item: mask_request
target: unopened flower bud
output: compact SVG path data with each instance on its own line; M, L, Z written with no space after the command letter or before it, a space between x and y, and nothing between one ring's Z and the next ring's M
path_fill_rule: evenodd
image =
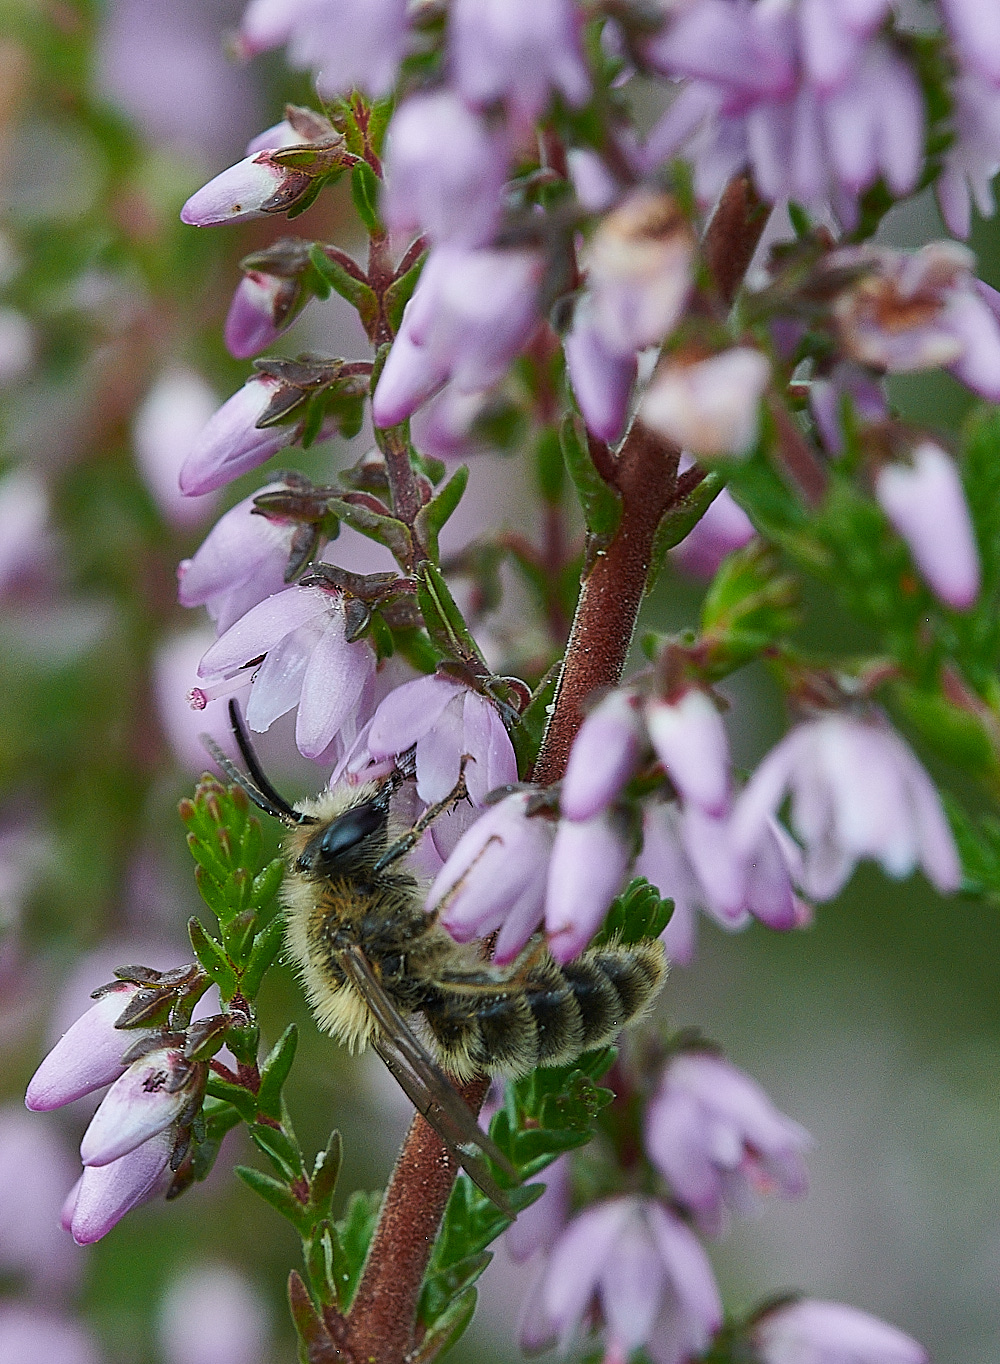
M84 1166L103 1166L119 1159L171 1126L191 1100L191 1084L201 1073L174 1048L160 1048L135 1061L112 1086L98 1108L82 1139L80 1151Z
M121 981L108 988L97 1002L71 1026L45 1058L30 1081L25 1096L26 1107L35 1111L47 1111L61 1106L117 1080L125 1071L121 1055L145 1033L141 1030L115 1028L115 1022L141 987L130 982Z
M883 465L875 478L875 496L894 527L909 546L918 567L937 597L956 610L967 610L974 604L980 588L980 571L975 536L959 473L952 459L934 442L924 441L913 450L910 463L892 462Z
M284 167L272 159L269 150L248 157L217 175L188 199L181 210L181 220L187 224L201 227L205 226L237 223L268 216L269 212L282 211L295 201L308 186L310 177L301 171ZM280 204L269 207L280 193Z

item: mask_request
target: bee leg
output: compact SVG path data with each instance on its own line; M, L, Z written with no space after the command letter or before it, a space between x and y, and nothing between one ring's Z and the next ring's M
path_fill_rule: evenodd
M442 800L428 807L412 827L389 847L376 864L372 872L376 875L409 852L415 845L425 830L441 815L468 797L464 774L465 768L470 756L466 754L462 756L459 778L451 792Z

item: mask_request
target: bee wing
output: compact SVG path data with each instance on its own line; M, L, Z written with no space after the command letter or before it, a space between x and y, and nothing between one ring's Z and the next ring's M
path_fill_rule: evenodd
M475 1153L477 1149L486 1155L513 1180L517 1181L517 1173L500 1150L480 1126L448 1076L418 1039L386 993L363 951L357 945L341 950L338 959L346 974L362 995L380 1027L381 1035L374 1042L374 1047L411 1102L442 1139L474 1183L506 1214L515 1216L504 1192L492 1177L484 1161Z

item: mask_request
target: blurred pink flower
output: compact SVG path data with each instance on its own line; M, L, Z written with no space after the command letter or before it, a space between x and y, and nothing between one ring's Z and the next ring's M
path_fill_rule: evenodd
M669 1183L673 1198L692 1212L701 1232L718 1236L726 1229L728 1208L743 1214L753 1210L761 1193L774 1192L785 1198L804 1196L808 1180L803 1154L811 1142L806 1130L777 1110L759 1085L728 1062L710 1052L682 1051L669 1061L645 1116L645 1147L652 1162Z
M263 1298L240 1273L226 1265L207 1263L194 1266L172 1281L161 1304L157 1331L164 1364L263 1364L268 1351L268 1311Z
M928 1353L911 1337L864 1311L844 1304L805 1298L780 1305L762 1315L753 1326L749 1336L763 1364L927 1364Z
M100 1364L102 1357L92 1336L82 1323L57 1314L45 1307L7 1301L0 1304L0 1359L11 1364Z
M180 472L201 433L218 406L217 395L195 370L177 367L166 371L157 378L136 412L133 425L133 438L139 470L162 515L174 526L183 529L200 524L209 516L219 500L210 494L197 497L183 496L178 483Z

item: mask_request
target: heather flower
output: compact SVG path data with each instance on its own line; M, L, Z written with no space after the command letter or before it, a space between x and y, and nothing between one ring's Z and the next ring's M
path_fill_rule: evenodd
M397 687L381 702L372 719L366 742L368 751L376 760L400 754L415 746L416 793L428 806L446 798L457 784L464 756L468 759L465 769L466 788L473 805L480 806L490 791L517 781L516 761L511 741L496 709L484 696L442 676L425 676Z
M411 96L401 104L392 121L385 163L384 218L391 229L400 233L425 233L435 242L449 241L459 246L473 247L489 243L498 224L502 206L501 196L506 177L508 153L507 140L502 130L492 129L451 91L444 89Z
M845 883L860 858L876 859L890 876L901 879L919 865L942 894L956 890L962 877L957 851L933 783L903 740L875 712L862 716L837 711L806 722L794 728L762 762L735 804L732 829L736 846L745 849L759 839L763 821L775 813L789 794L791 827L804 846L801 882L807 894L821 900L832 898Z
M201 523L216 505L217 499L211 496L191 497L181 494L178 483L180 472L200 435L218 407L218 400L210 385L194 370L178 366L160 375L137 410L133 426L133 439L139 470L162 513L172 525L185 529Z
M0 1304L0 1359L15 1364L100 1364L103 1358L90 1334L81 1322L64 1317L37 1305L28 1305L9 1299Z
M678 323L693 286L694 233L671 196L644 190L637 190L601 219L584 255L593 326L609 351L624 356L662 341Z
M375 657L367 642L349 643L346 638L346 619L342 594L316 587L289 587L258 604L226 631L206 653L198 672L205 679L233 678L252 661L266 656L255 672L246 711L247 724L258 732L266 731L274 720L297 705L296 742L302 755L319 760L337 740L346 747L365 720L364 702L375 676Z
M697 688L690 688L675 701L652 699L646 703L645 714L650 740L668 775L685 802L694 805L712 815L721 815L727 807L729 798L729 752L724 723L716 705L706 693Z
M109 1089L84 1134L80 1149L84 1166L103 1166L119 1159L172 1126L191 1102L192 1094L203 1077L203 1068L186 1061L181 1051L170 1047L161 1047L149 1052L131 1064Z
M941 7L946 22L953 34L964 65L974 69L980 77L994 87L1000 87L1000 20L993 6L980 4L975 0L941 0Z
M727 490L723 488L688 535L670 551L670 556L685 572L703 579L711 579L728 554L749 544L756 537L756 530L746 514Z
M0 1107L0 1272L10 1278L23 1276L30 1285L48 1296L75 1283L81 1265L59 1227L59 1214L65 1190L75 1176L73 1163L55 1126L12 1105ZM0 1345L0 1359L6 1358Z
M759 427L759 404L770 378L770 364L762 353L749 347L736 347L703 360L686 363L677 360L667 361L658 368L640 405L639 415L649 426L697 457L745 455L756 441Z
M269 148L245 158L219 174L188 198L181 210L181 222L198 227L238 223L268 216L271 212L282 211L307 186L308 178L304 172L282 166L272 158Z
M865 423L876 423L888 418L888 407L883 382L856 363L843 361L837 363L828 374L814 378L809 387L810 409L823 445L833 456L842 453L844 446L844 435L841 418L844 398L849 399L858 418Z
M288 562L295 525L276 521L254 512L254 499L264 493L285 488L284 483L272 483L242 501L221 517L191 559L182 560L178 567L178 601L185 607L205 606L219 633L223 633L258 603L285 587L284 574Z
M261 1298L242 1275L224 1264L200 1264L181 1275L170 1284L160 1309L157 1330L161 1354L166 1364L263 1364L268 1347L268 1314Z
M935 192L944 222L953 235L967 239L971 229L972 203L983 217L992 217L995 207L991 182L1000 166L1000 90L973 71L962 71L951 88L954 105L952 116L954 141L945 153L943 169L935 181Z
M928 1353L911 1337L866 1312L844 1304L806 1298L782 1304L757 1319L749 1334L763 1364L927 1364Z
M448 379L463 391L482 390L499 381L530 335L537 321L538 292L544 266L541 257L530 251L480 249L467 250L448 245L437 247L430 253L373 395L372 412L376 426L389 427L406 419Z
M606 1358L626 1359L641 1345L656 1364L677 1364L703 1352L723 1319L719 1293L706 1254L691 1230L659 1203L646 1198L625 1197L594 1204L571 1221L552 1250L536 1291L537 1315L528 1332L522 1331L522 1347L533 1350L557 1336L564 1350L591 1312L599 1312L606 1336Z
M25 1098L26 1107L34 1111L47 1111L59 1107L117 1080L126 1070L121 1058L125 1051L146 1034L142 1029L118 1030L114 1025L140 987L132 982L120 981L103 988L96 1003L71 1025L41 1063L28 1085Z
M748 5L736 0L693 0L646 45L649 58L665 75L690 79L649 137L646 153L652 165L683 151L693 161L697 196L706 204L716 198L730 177L749 166L761 196L771 201L790 198L819 212L829 202L845 223L854 222L857 197L882 175L897 197L913 191L922 163L924 118L923 102L916 76L890 45L875 35L887 8L887 0L852 6L808 0L798 5Z
M545 899L545 926L551 954L558 962L567 962L579 954L598 930L613 900L621 888L631 856L631 849L626 830L614 813L605 811L588 820L560 820L552 850Z
M323 0L252 0L244 14L240 36L243 49L249 56L287 43L289 63L298 68L318 69L316 85L324 99L344 94L356 87L375 97L386 94L395 83L398 67L407 46L406 0Z
M102 1238L128 1212L140 1204L167 1191L172 1179L169 1163L175 1144L175 1134L169 1127L117 1159L100 1166L86 1166L80 1179L68 1195L62 1211L62 1223L79 1245L91 1244Z
M296 306L304 297L299 281L258 270L246 270L234 293L224 326L224 338L227 349L234 357L244 359L257 355L268 347L295 321L299 310Z
M493 958L499 965L513 960L540 924L544 910L548 867L556 828L554 821L543 814L528 816L529 793L516 791L488 809L463 835L433 883L427 899L427 910L438 913L442 924L459 943L500 930Z
M278 386L278 380L263 374L255 374L210 417L181 466L179 481L181 491L188 496L202 494L218 488L263 463L296 439L299 429L294 422L261 428L257 424L264 415Z
M830 269L857 268L864 273L834 301L834 316L845 351L852 359L877 370L893 373L910 372L943 366L976 392L992 401L1000 400L1000 324L982 294L972 273L973 256L967 249L953 242L932 242L913 254L868 246L841 248L826 259Z
M936 595L954 610L967 610L975 603L980 587L980 570L974 531L958 471L952 459L936 444L925 440L912 451L909 462L894 461L883 464L875 477L875 496L889 519L910 548L918 568Z
M502 102L511 118L523 127L532 124L548 105L554 89L572 106L579 107L590 95L590 79L580 46L581 14L572 0L455 0L449 15L448 40L453 76L458 91L469 104L483 109Z
M7 590L39 568L51 546L49 526L49 499L45 483L33 469L23 466L12 468L0 477L0 593Z
M541 1181L545 1186L544 1192L537 1200L522 1211L504 1235L504 1243L508 1254L515 1263L525 1262L540 1250L549 1251L555 1244L569 1219L571 1200L571 1186L569 1157L564 1154L545 1169Z
M607 695L585 719L572 745L560 794L560 813L567 820L589 820L609 805L618 795L632 775L647 744L645 728L636 698L625 691L615 690Z
M623 355L609 348L593 319L588 298L583 297L575 310L573 326L563 339L567 369L574 394L588 429L599 439L609 443L617 441L624 432L630 397L637 374L637 360L634 354Z
M725 1060L709 1052L687 1051L676 1054L667 1066L645 1116L645 1146L650 1159L669 1184L673 1198L692 1213L704 1234L719 1235L725 1230L728 1209L742 1213L753 1210L760 1193L773 1192L787 1198L805 1195L808 1180L803 1154L811 1141L805 1129L778 1111L756 1082Z
M675 909L663 937L669 957L687 965L694 957L698 908L729 932L742 929L754 918L781 932L801 925L808 913L795 894L793 883L801 878L795 847L774 820L762 826L749 853L735 842L730 816L713 817L693 805L680 810L674 803L646 804L643 813L643 846L633 866L633 874L647 879L666 898L674 899Z
M489 434L488 419L502 398L495 389L464 391L454 384L446 383L412 415L410 430L413 443L422 453L446 460L466 458L496 447ZM486 419L487 425L482 434L476 427Z

